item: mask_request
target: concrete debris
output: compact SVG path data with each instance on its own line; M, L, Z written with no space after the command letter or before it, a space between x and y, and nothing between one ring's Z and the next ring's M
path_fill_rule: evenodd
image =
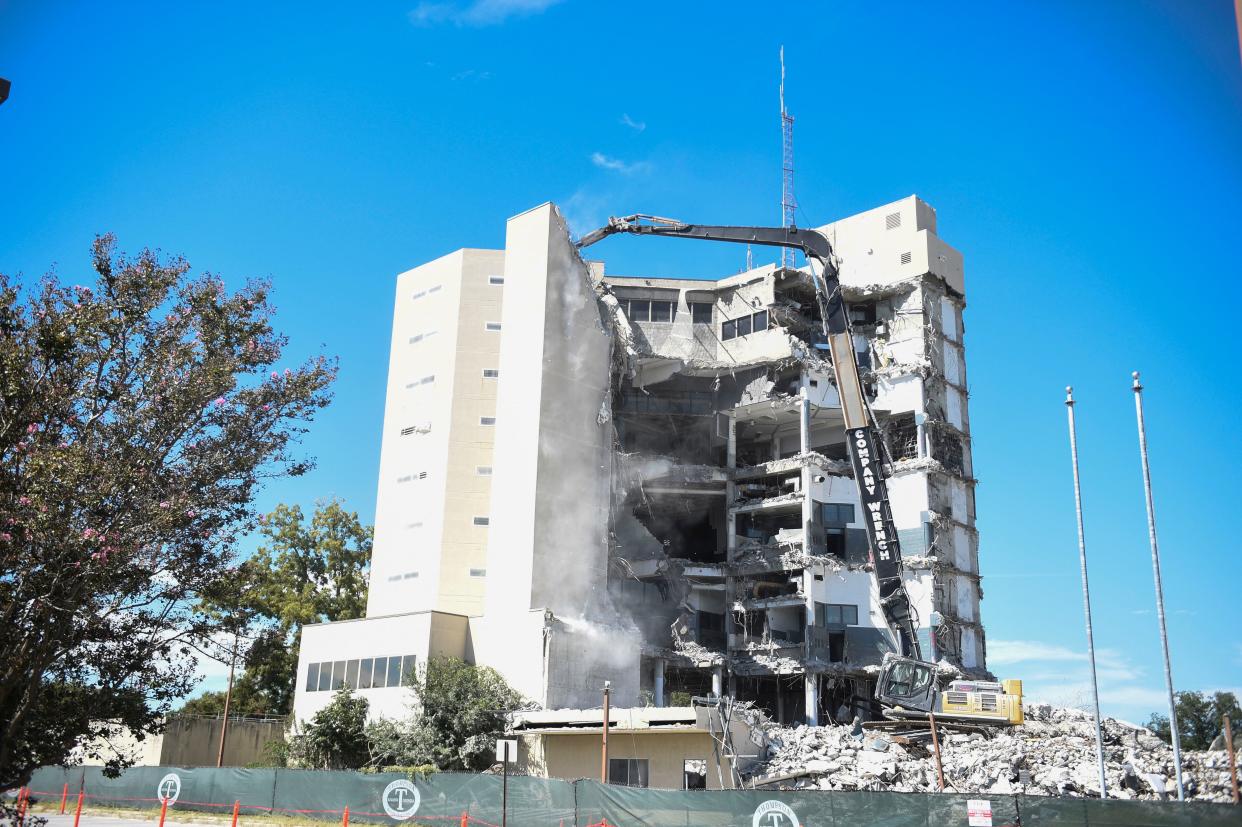
M1044 795L1070 797L1100 797L1092 716L1080 710L1036 704L1025 707L1026 724L988 734L955 732L941 725L941 751L947 792ZM784 728L768 725L769 760L748 783L786 789L859 790L913 792L937 792L935 764L930 744L889 738L846 726ZM1103 722L1106 784L1110 798L1156 800L1177 796L1171 747L1145 728L1106 717ZM1232 799L1227 754L1223 751L1183 751L1183 781L1187 796L1195 800L1226 803Z

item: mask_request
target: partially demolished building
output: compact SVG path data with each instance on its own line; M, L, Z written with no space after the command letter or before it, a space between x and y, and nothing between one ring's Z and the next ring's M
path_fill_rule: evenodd
M499 668L516 688L546 708L593 706L606 679L619 705L684 703L690 695L724 694L755 702L779 722L816 721L871 714L872 677L893 643L878 602L835 386L808 271L767 265L717 280L619 277L580 257L556 209L546 204L510 220L504 251L464 250L401 275L398 285L368 617L347 637L326 624L305 629L296 713L304 718L328 700L323 690L347 684L367 693L381 710L393 676L379 686L343 642L370 628L403 640L402 666L438 651ZM933 209L914 196L822 227L836 252L868 395L891 459L890 495L924 652L967 672L985 671L962 322L964 295L961 255L938 239ZM412 353L436 327L439 370Z

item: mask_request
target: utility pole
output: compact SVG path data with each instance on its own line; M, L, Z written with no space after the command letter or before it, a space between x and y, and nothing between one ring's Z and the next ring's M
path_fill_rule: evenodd
M1094 708L1094 718L1099 779L1102 799L1107 799L1106 782L1102 744L1101 720L1092 623L1081 496L1074 407L1075 403L1072 394L1072 387L1066 386L1066 401L1073 474L1077 528L1087 641Z
M603 720L602 739L601 778L602 783L608 783L608 767L609 763L608 752L608 738L610 722L610 681L605 681L603 689Z
M223 766L223 762L229 719L229 715L234 678L234 672L238 641L238 633L235 627L234 639L231 651L229 673L223 712L222 724L216 765L218 769Z
M1179 802L1185 800L1182 776L1181 748L1167 634L1160 563L1148 458L1141 385L1138 370L1132 373L1140 452L1144 487L1149 539L1152 558L1157 613L1170 715L1170 727Z

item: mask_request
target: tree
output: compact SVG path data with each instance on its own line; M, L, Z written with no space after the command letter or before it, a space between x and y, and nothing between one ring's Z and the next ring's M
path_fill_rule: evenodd
M256 525L252 496L265 480L306 471L311 463L293 453L306 424L329 400L335 365L321 357L283 370L277 369L287 340L272 328L268 284L255 282L230 295L218 277L190 275L188 262L146 251L133 258L117 254L112 236L102 236L93 245L94 284L67 287L51 274L30 289L0 274L0 789L22 784L36 766L63 762L76 743L90 741L118 724L139 733L154 732L174 700L184 696L194 680L195 653L212 646L219 619L194 610L206 594L223 595L236 587L235 543Z
M336 692L328 705L315 714L310 722L304 726L304 731L290 739L287 755L289 761L297 765L313 769L358 769L367 764L370 758L366 729L366 720L369 704L365 698L355 696L348 687Z
M481 771L493 763L494 743L506 730L507 713L521 707L523 700L496 671L488 667L471 665L457 658L442 656L432 658L418 669L412 681L414 715L406 722L378 722L368 731L374 762L390 765L433 765L441 770Z
M1175 703L1181 746L1189 750L1206 750L1223 729L1222 716L1228 716L1235 731L1242 722L1242 711L1233 692L1215 692L1211 697L1201 692L1180 691L1176 693ZM1172 742L1171 730L1168 716L1153 713L1146 726L1168 743Z
M247 648L244 659L245 670L235 685L235 692L251 702L250 713L287 714L292 710L302 625L363 617L365 610L373 529L362 524L355 512L346 511L341 501L332 499L318 502L308 525L299 506L281 505L260 519L264 544L238 568L239 587L209 602L207 608L217 615L247 627Z

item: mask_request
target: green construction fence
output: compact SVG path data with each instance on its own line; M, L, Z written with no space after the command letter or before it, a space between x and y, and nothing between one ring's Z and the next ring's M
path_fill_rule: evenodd
M1242 807L1223 804L1052 798L1033 796L824 791L675 791L607 785L588 780L570 781L510 776L503 823L517 827L913 827L1173 827L1242 825ZM422 779L399 774L275 769L136 767L108 779L99 767L45 767L37 771L29 784L34 799L56 803L64 798L67 812L73 812L80 792L86 805L158 809L167 796L171 810L231 812L236 802L243 814L281 813L340 823L347 807L351 822L420 826L497 827L502 823L502 777L441 772Z

